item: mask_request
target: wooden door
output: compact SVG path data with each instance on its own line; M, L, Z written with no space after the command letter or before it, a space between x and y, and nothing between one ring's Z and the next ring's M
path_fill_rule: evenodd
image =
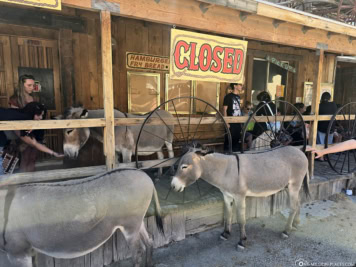
M11 60L11 55L10 38L7 36L1 36L0 34L0 107L8 107L8 100L11 95L12 95L13 91L13 85L14 87L13 80Z
M48 102L53 101L53 104L47 104L49 110L52 116L61 113L60 79L59 74L58 44L57 40L47 40L31 38L17 37L11 37L12 57L13 72L15 84L15 89L18 85L18 78L20 74L28 70L26 74L33 74L37 78L35 74L40 70L46 70L53 75L53 89L51 88L52 93L46 94L53 97L52 99L43 99L44 102ZM31 68L34 71L31 73ZM41 92L40 95L45 92Z
M49 76L51 78L46 80L46 87L42 86L42 91L38 93L40 99L39 101L47 106L48 110L47 118L50 118L61 113L61 103L59 63L58 41L24 37L11 36L3 38L10 40L10 52L7 47L9 57L6 60L5 64L12 67L11 74L7 83L12 84L7 91L7 98L14 93L14 88L17 88L19 76L23 74L28 74L33 75L40 83L44 82L39 77L40 74ZM56 151L62 151L62 143L61 130L46 130L46 145Z

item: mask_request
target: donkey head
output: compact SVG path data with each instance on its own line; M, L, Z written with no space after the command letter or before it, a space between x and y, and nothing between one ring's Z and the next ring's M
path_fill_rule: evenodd
M82 148L89 138L90 134L89 128L69 128L63 130L63 134L64 138L63 143L63 148L65 156L72 158L76 158L79 154L79 150ZM57 116L56 119L78 119L87 118L88 114L88 110L81 107L71 107L65 111L63 115Z
M202 176L202 170L201 161L204 160L204 156L213 152L209 152L201 149L191 148L187 153L183 155L179 163L176 173L173 178L171 184L172 189L178 192L182 192L185 188L192 184Z

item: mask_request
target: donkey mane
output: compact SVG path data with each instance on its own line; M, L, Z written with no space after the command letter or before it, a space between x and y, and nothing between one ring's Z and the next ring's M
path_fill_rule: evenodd
M107 172L93 176L75 179L66 181L54 182L43 182L35 183L37 182L32 183L28 183L19 185L18 187L40 186L41 187L59 187L57 186L63 187L87 183L100 179L108 175L118 172L132 170L144 172L142 170L131 168L121 168L119 169L115 169L108 172Z

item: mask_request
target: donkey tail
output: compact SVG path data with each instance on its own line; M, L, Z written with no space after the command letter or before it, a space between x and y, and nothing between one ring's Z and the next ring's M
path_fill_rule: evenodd
M303 189L306 195L307 199L310 199L311 197L309 187L310 176L309 175L309 171L307 171L306 175L303 181Z
M153 195L155 207L155 214L156 224L159 231L160 232L164 235L164 231L163 222L161 215L161 209L158 197L157 192L155 188L154 186Z

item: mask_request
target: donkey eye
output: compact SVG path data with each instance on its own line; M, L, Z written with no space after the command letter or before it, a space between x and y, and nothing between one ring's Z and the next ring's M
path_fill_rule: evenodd
M73 132L74 129L68 129L66 132L68 135L72 132Z
M187 165L183 165L182 164L181 169L185 169L189 167Z

